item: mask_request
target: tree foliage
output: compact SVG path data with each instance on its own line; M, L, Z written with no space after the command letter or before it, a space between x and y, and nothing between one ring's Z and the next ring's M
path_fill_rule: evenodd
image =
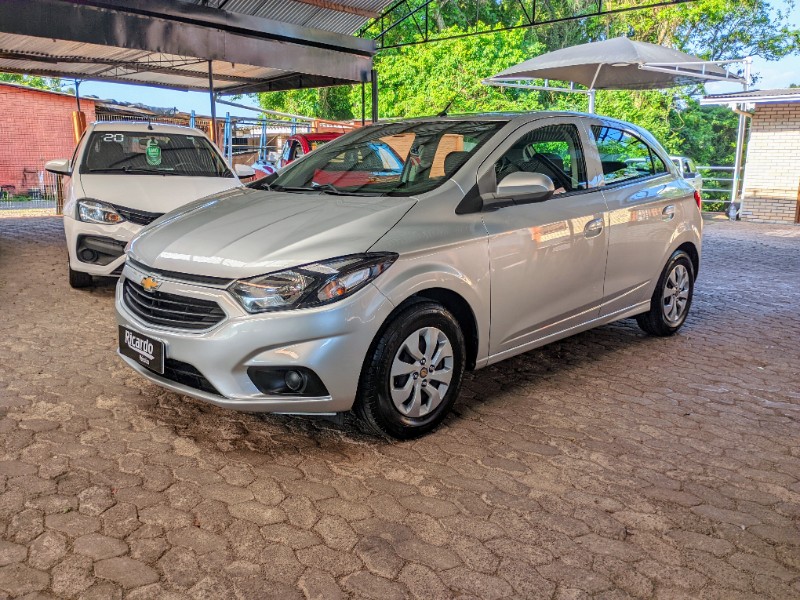
M772 60L800 51L800 31L788 26L788 17L794 8L794 0L786 1L783 9L775 9L768 0L699 0L675 6L628 12L609 16L559 21L549 25L492 32L493 28L520 26L526 22L532 3L518 0L436 0L428 6L429 21L407 19L385 35L385 45L422 38L426 29L433 39L483 32L479 35L383 50L376 56L375 65L379 75L379 114L381 118L429 115L438 113L452 101L449 113L544 109L587 110L587 98L583 95L500 89L482 85L481 80L523 60L556 49L622 35L635 39L669 46L709 59L721 60L756 55ZM732 163L737 117L727 109L702 107L691 97L703 90L697 87L667 90L598 92L597 112L630 121L651 130L671 152L691 155L702 163ZM335 119L361 116L361 86L264 94L259 97L262 107ZM537 3L537 20L555 20L585 11L587 0L541 0ZM603 5L611 9L632 5L631 0L606 0ZM410 0L397 6L397 12L422 5L423 0ZM366 115L370 115L370 96L367 92ZM378 33L379 24L366 32Z
M15 83L41 89L55 91L61 91L62 84L59 79L11 73L0 73L0 82Z

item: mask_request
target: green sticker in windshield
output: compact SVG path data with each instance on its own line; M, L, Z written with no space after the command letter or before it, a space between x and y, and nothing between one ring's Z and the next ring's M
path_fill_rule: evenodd
M150 139L147 144L146 150L145 154L146 154L147 163L152 166L157 166L161 164L161 150L158 143L155 139Z

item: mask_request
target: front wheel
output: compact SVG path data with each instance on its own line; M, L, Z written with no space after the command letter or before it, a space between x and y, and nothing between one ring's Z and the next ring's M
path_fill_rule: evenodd
M71 267L68 267L69 271L69 283L72 288L79 289L91 286L93 282L92 276L87 273L73 270Z
M463 334L454 316L442 306L434 302L419 302L407 307L394 318L372 345L363 368L355 410L359 417L376 432L399 439L412 439L428 433L440 424L450 410L459 392L465 364L465 344Z
M670 336L677 332L685 322L692 303L694 280L694 269L692 261L686 252L678 249L670 258L662 272L651 300L650 310L636 317L638 325L647 333L658 336Z

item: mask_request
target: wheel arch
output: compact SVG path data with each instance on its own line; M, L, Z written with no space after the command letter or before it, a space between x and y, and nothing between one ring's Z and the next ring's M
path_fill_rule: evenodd
M686 241L679 245L676 249L676 251L682 250L686 252L689 256L691 260L694 272L694 277L696 280L699 272L700 260L699 252L694 243L690 241Z
M466 347L466 366L467 370L473 370L476 364L479 346L478 325L474 312L465 298L453 290L438 287L434 287L417 291L400 302L386 318L375 335L369 351L365 360L367 360L376 342L382 336L386 329L398 314L412 304L428 301L436 302L440 304L452 314L456 320L463 333Z
M418 292L405 300L398 308L406 306L410 303L426 300L431 300L439 303L453 315L458 323L463 333L466 347L466 366L467 370L473 370L476 364L478 351L478 329L476 317L469 303L458 293L445 288L429 288Z

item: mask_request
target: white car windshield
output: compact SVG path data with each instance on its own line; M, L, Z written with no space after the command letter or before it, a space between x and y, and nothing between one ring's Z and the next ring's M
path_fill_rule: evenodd
M412 195L429 191L449 179L469 158L476 149L507 123L503 120L469 121L441 120L435 121L391 123L363 128L328 143L274 175L255 183L250 186L292 192L306 192L321 191L329 193L376 195Z
M129 132L94 131L91 136L84 153L80 170L81 174L171 175L205 177L233 177L232 173L205 137L185 134L150 132Z

